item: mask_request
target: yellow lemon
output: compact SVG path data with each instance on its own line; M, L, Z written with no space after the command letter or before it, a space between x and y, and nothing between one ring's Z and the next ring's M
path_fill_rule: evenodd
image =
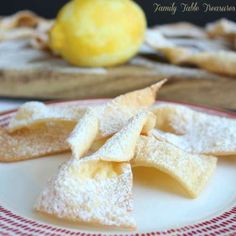
M91 67L102 66L110 66L124 63L136 54L143 41L146 28L146 18L141 8L136 3L131 0L73 0L66 4L60 11L55 22L55 23L50 32L50 46L52 50L74 65Z

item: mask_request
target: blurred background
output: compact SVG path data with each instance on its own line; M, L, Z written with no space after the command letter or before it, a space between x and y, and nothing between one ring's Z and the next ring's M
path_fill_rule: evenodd
M202 9L198 12L183 13L179 8L173 16L171 13L161 12L154 13L154 4L170 5L174 2L178 6L182 3L193 3L197 2L200 7L204 3L210 4L213 6L225 6L230 5L236 7L236 0L196 0L198 1L183 0L179 1L179 0L173 1L175 0L153 0L155 1L147 0L149 1L141 0L136 0L142 7L145 11L148 19L149 26L173 22L182 21L186 21L194 23L200 25L204 25L208 22L214 21L218 19L224 17L236 21L236 13L235 11L224 13L226 12L210 12L204 13L204 9ZM54 1L42 0L38 1L34 0L25 0L21 1L17 0L8 0L3 2L0 9L0 15L7 15L12 14L20 10L27 9L32 10L42 16L49 18L54 18L59 9L69 0L58 0Z
M28 28L20 27L9 30L0 30L0 103L7 97L7 106L9 107L9 98L16 99L18 103L23 99L35 100L74 99L79 99L113 97L131 90L142 88L164 78L169 78L169 81L159 93L159 99L230 109L236 111L236 70L234 65L236 61L236 0L134 0L143 8L148 20L148 26L161 25L170 23L189 22L203 27L196 27L190 24L176 24L158 27L149 30L149 43L145 42L138 55L127 63L107 69L101 68L93 70L85 70L75 67L59 57L52 54L48 44L48 30L51 26L51 21L43 21L41 27L29 26ZM0 11L0 16L7 16L23 10L30 10L43 17L51 19L56 17L58 10L70 0L58 0L54 1L44 0L2 0ZM155 46L160 42L155 40L157 35L162 35L175 45L198 52L212 52L216 53L208 59L209 63L205 63L205 57L198 62L202 65L187 63L176 65ZM230 21L225 20L212 24L216 27L224 28L226 32L214 32L216 35L209 32L209 27L205 27L206 24L214 22L225 17ZM164 7L174 6L174 11L155 10L158 5ZM191 10L183 12L183 7L186 3ZM206 5L210 5L213 9L204 13ZM204 64L209 64L208 69ZM106 0L115 2L116 0ZM0 104L0 109L4 106ZM20 33L24 36L19 37Z

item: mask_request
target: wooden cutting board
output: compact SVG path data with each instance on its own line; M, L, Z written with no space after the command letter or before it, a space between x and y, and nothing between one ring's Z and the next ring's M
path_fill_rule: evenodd
M210 73L200 69L174 66L164 62L158 59L140 55L132 60L128 64L106 69L102 68L88 69L73 67L61 59L53 56L46 52L39 51L30 47L27 40L19 41L9 41L0 43L0 96L5 97L11 97L35 99L84 99L88 98L113 97L122 93L147 86L163 78L169 78L169 82L162 88L158 98L161 99L182 102L189 102L193 104L236 109L236 78L231 78Z

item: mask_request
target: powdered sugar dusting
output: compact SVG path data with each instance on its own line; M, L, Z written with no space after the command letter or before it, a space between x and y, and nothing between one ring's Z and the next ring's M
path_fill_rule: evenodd
M184 106L176 105L162 105L160 106L156 106L154 110L155 114L165 121L172 127L174 131L178 132L182 131L182 135L176 135L175 132L163 132L162 130L156 129L152 131L153 135L157 138L168 142L173 144L178 147L186 151L194 153L200 153L216 155L228 155L236 153L236 121L233 119L222 117L212 115L199 112L191 109ZM164 111L168 110L168 112Z
M156 140L155 138L151 136L147 137L141 136L139 140L137 145L134 159L132 161L132 165L137 166L143 166L154 167L160 170L165 172L173 177L182 184L191 197L197 197L204 187L211 176L216 166L217 159L215 157L200 155L196 155L187 153L183 151L168 143Z
M49 122L46 124L39 124L33 128L27 129L28 128L18 130L13 133L8 133L6 129L0 127L0 161L6 161L6 162L22 160L38 157L44 156L50 154L58 153L63 152L69 150L69 146L66 142L66 140L69 135L74 127L70 122L61 122L59 123Z
M73 155L73 157L78 159L81 158L84 153L87 152L96 138L98 133L98 130L99 126L97 117L94 115L92 110L88 110L88 111L78 123L71 134L67 141L70 145Z
M44 122L48 122L53 120L62 121L71 121L75 123L82 117L87 109L87 107L75 105L65 106L47 106L44 104L40 102L27 102L20 107L15 115L10 121L8 128L11 132L21 128L30 126L34 124Z
M119 161L117 162L125 161L129 161L133 158L136 144L138 139L145 124L145 123L149 122L148 118L150 113L146 112L141 112L135 116L118 132L113 136L100 148L98 152L93 155L100 157L99 158L106 161ZM149 129L153 128L151 125Z
M103 106L103 109L99 111L99 115L98 116L100 121L99 124L99 137L105 137L115 133L119 130L126 124L129 119L140 112L144 109L146 109L150 106L155 102L156 94L157 92L166 81L167 80L163 80L149 87L122 95L117 97Z
M121 173L109 178L104 178L97 173L96 177L91 176L83 179L83 174L80 170L85 163L94 167L95 166L102 161L89 158L85 158L81 160L72 159L61 167L57 176L52 178L40 196L35 207L38 211L49 213L61 218L69 219L74 221L78 221L111 226L134 229L136 226L135 222L131 214L133 208L132 189L132 174L130 164L126 163L115 163L116 168L120 168Z

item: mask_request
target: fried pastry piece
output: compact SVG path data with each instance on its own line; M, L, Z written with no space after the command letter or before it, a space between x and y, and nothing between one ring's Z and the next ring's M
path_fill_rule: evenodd
M235 68L236 62L236 54L235 52L227 51L218 51L216 52L202 52L194 54L183 60L182 59L182 63L185 63L195 65L208 71L216 73L223 74L231 76L236 76L236 66Z
M190 154L166 142L156 140L154 137L150 136L146 137L141 135L136 148L134 160L133 158L131 162L133 166L137 166L152 167L164 172L171 176L181 184L186 191L190 197L195 198L199 195L206 185L210 177L211 177L216 166L217 159L215 157L202 155Z
M188 22L179 22L177 23L171 24L167 24L163 25L153 28L153 30L155 30L159 32L165 36L165 37L172 38L198 38L196 39L206 38L206 34L204 30L201 28L195 25Z
M92 144L95 134L95 129L91 130L94 124L95 126L98 121L99 126L97 134L96 139L102 139L110 136L122 129L125 126L129 119L144 109L146 109L155 102L156 94L158 90L166 80L164 80L147 88L128 93L117 97L106 104L102 106L98 106L89 110L88 113L84 119L83 124L78 123L74 130L72 134L68 139L70 145L73 153L76 158L80 158L81 154L80 150L84 148L84 145L88 148ZM150 119L148 123L147 121L142 128L142 133L146 133L153 127L153 121L152 123ZM85 132L88 128L89 132ZM84 139L86 142L87 144L84 144ZM151 120L154 120L153 116Z
M4 18L0 19L0 29L8 30L17 28L22 27L27 27L32 28L36 27L39 23L39 22L44 20L44 19L34 14L33 12L24 10L26 11L21 11L16 13L12 15L7 17L2 17Z
M25 38L33 39L35 47L40 45L36 43L40 43L42 46L42 41L46 46L47 36L46 25L49 26L51 21L42 18L29 11L21 11L17 13L7 17L3 17L0 21L0 41L7 40L11 40ZM40 35L41 42L35 40Z
M95 111L100 120L100 124L101 136L108 136L119 130L131 117L143 109L151 105L155 102L156 94L159 89L167 80L163 80L157 83L152 86L139 90L128 93L117 97L102 106L99 106ZM13 117L10 121L8 128L10 132L14 132L15 130L20 129L24 127L29 127L32 125L49 121L70 121L76 123L81 119L86 112L89 106L70 105L62 106L49 106L44 104L40 102L27 102L21 106Z
M188 61L188 58L195 54L196 52L188 48L180 47L170 47L168 48L163 48L159 49L160 52L165 55L165 56L172 64L176 64L177 65Z
M105 162L88 157L80 160L74 158L61 166L58 174L49 181L46 187L41 194L36 204L35 209L38 211L53 215L59 218L67 219L76 222L82 222L89 223L93 225L99 225L112 226L134 230L137 227L132 216L133 203L132 194L132 175L131 168L129 163L119 163Z
M76 221L102 225L113 226L135 230L136 226L132 213L133 205L132 192L132 175L130 163L123 161L130 161L134 156L136 143L145 124L150 118L153 125L152 115L148 112L143 112L138 114L122 129L105 142L97 151L89 156L80 159L74 156L59 169L59 173L51 179L39 198L36 204L36 210L53 215L57 217ZM85 126L87 126L85 122L92 124L94 117L87 113L88 118L83 121ZM81 156L85 153L79 149L79 153Z
M50 29L49 27L51 27L51 23L49 20L48 22L44 22L40 23L40 26L34 29L34 28L23 27L11 29L12 30L6 30L0 29L0 42L3 41L15 40L24 39L28 39L30 40L29 43L33 48L40 50L50 50L49 43L48 30ZM43 32L42 29L41 25L46 25L48 26L48 29L45 28Z
M23 28L18 28L10 30L4 30L0 29L0 42L2 41L11 40L20 39L29 38L33 37L34 33L34 30L30 28L22 27Z
M60 153L65 151L69 151L69 146L66 141L74 126L69 122L64 121L59 123L50 122L36 125L30 128L25 128L18 130L13 133L8 133L6 129L0 127L0 161L4 162L8 162L24 160L44 156L51 154Z
M129 161L133 157L136 144L138 138L141 133L146 133L154 127L156 122L156 118L153 113L147 112L141 112L130 119L124 127L110 138L94 155L99 156L99 159L106 161L113 161L120 162ZM99 125L98 119L94 115L92 110L82 118L80 122L74 130L71 136L69 137L68 142L70 145L74 158L80 159L84 153L84 150L88 151L92 145L95 140L98 133Z
M188 152L202 154L209 154L219 156L224 156L236 154L236 123L235 119L226 118L208 114L193 110L187 107L178 105L158 105L151 110L157 115L157 123L156 128L150 132L159 140L168 142Z
M174 47L177 46L168 39L161 33L157 30L153 30L149 29L146 31L145 38L145 42L150 46L155 49L166 48Z
M155 122L156 120L152 113L142 112L135 116L118 132L109 139L94 155L99 157L101 160L108 161L122 162L129 161L133 158L136 145L138 139L144 127L148 124L148 126L150 130L155 126Z
M125 94L117 97L109 102L105 105L104 105L103 109L96 110L99 121L100 126L99 127L99 132L98 137L101 138L106 137L115 133L119 130L126 124L129 119L144 109L146 109L154 103L156 99L157 92L167 80L165 79L149 87L131 92Z
M21 107L10 122L9 127L10 134L7 134L6 129L0 137L3 147L7 146L11 148L5 154L3 152L0 160L11 161L28 159L66 150L68 150L68 145L63 142L66 146L55 149L59 151L47 152L48 148L57 144L57 136L53 134L56 133L59 137L61 132L63 135L63 141L70 136L70 134L65 126L65 131L63 124L68 123L70 127L70 132L74 127L76 131L72 134L74 140L72 143L86 143L79 152L79 147L75 147L79 157L83 151L88 149L93 140L93 135L97 132L96 139L102 139L110 136L120 130L127 122L130 118L144 108L145 108L154 103L157 91L165 81L165 80L150 87L122 95L104 105L92 109L97 118L99 123L99 131L91 130L93 126L89 127L85 126L92 132L78 132L78 127L82 127L80 124L76 125L88 109L86 107L74 106L60 107L62 106L45 106L44 104L36 102L26 104ZM40 130L36 130L39 124L43 127L49 124L56 127L58 125L61 129L55 132L50 131L55 140L51 138L50 143L46 143L47 139L40 141L43 137ZM28 152L24 155L20 152L15 152L11 157L12 150L25 149L33 150L35 144L36 146L38 141L44 143L44 147L36 153ZM4 135L15 138L15 133L20 135L22 142L17 138L18 142L12 141L10 147L8 139L4 139ZM31 137L27 135L30 134L37 142L23 142L25 140L30 140L27 136ZM144 127L143 133L144 132L150 129L147 123ZM20 143L25 147L19 147ZM75 132L79 135L74 136ZM81 136L84 139L81 141ZM86 141L91 140L91 143Z
M9 123L8 128L9 132L13 132L22 128L26 127L28 128L39 123L55 122L59 122L70 121L75 126L77 122L85 113L87 109L87 107L75 105L70 105L62 106L64 105L56 106L48 106L40 102L27 102L20 107L16 113L12 118Z
M49 31L51 28L54 22L54 20L47 20L40 22L35 30L35 31L32 38L30 42L32 47L39 50L50 50L49 41Z
M236 37L236 23L227 19L224 19L224 18L215 22L207 24L206 26L206 30L209 36L212 37L222 37L230 40L234 40Z
M225 50L229 50L231 45L230 43L222 39L208 39L206 38L202 39L198 39L176 38L168 38L163 35L160 30L152 30L148 29L146 33L145 42L152 48L158 50L160 50L164 48L169 48L176 49L180 48L187 49L193 52L193 53L205 51Z
M136 225L131 213L133 207L132 192L132 175L130 163L125 162L115 162L110 160L119 160L118 156L124 160L128 160L133 157L136 143L133 145L133 141L128 139L128 141L134 146L126 148L127 138L121 141L117 136L113 136L95 153L90 156L79 159L73 156L71 160L67 162L60 168L59 172L55 177L51 179L39 198L36 204L36 210L74 221L78 221L96 224L120 227L122 228L135 229ZM104 157L110 161L103 161ZM120 134L124 133L121 129ZM143 114L139 119L143 118ZM133 138L137 141L136 137Z
M236 65L236 53L229 50L231 48L227 44L219 40L210 41L205 39L201 41L193 40L189 42L182 40L183 46L180 40L171 40L164 37L159 31L155 30L148 30L146 36L146 43L152 48L163 54L171 63L179 65L193 65L211 72L216 73L222 74L230 76L235 76L236 74L235 63ZM193 45L190 44L193 43ZM206 46L203 45L206 44Z
M166 38L159 32L155 30L148 30L146 34L145 40L148 45L158 51L162 53L170 62L174 64L178 64L185 60L187 60L187 58L197 52L191 48L190 48L178 46L174 43L170 41L170 40Z
M91 147L97 136L99 131L99 122L98 118L94 115L94 113L92 109L91 109L87 111L87 112L76 126L73 131L70 135L67 141L69 144L73 154L73 158L80 159L84 153L88 151Z

